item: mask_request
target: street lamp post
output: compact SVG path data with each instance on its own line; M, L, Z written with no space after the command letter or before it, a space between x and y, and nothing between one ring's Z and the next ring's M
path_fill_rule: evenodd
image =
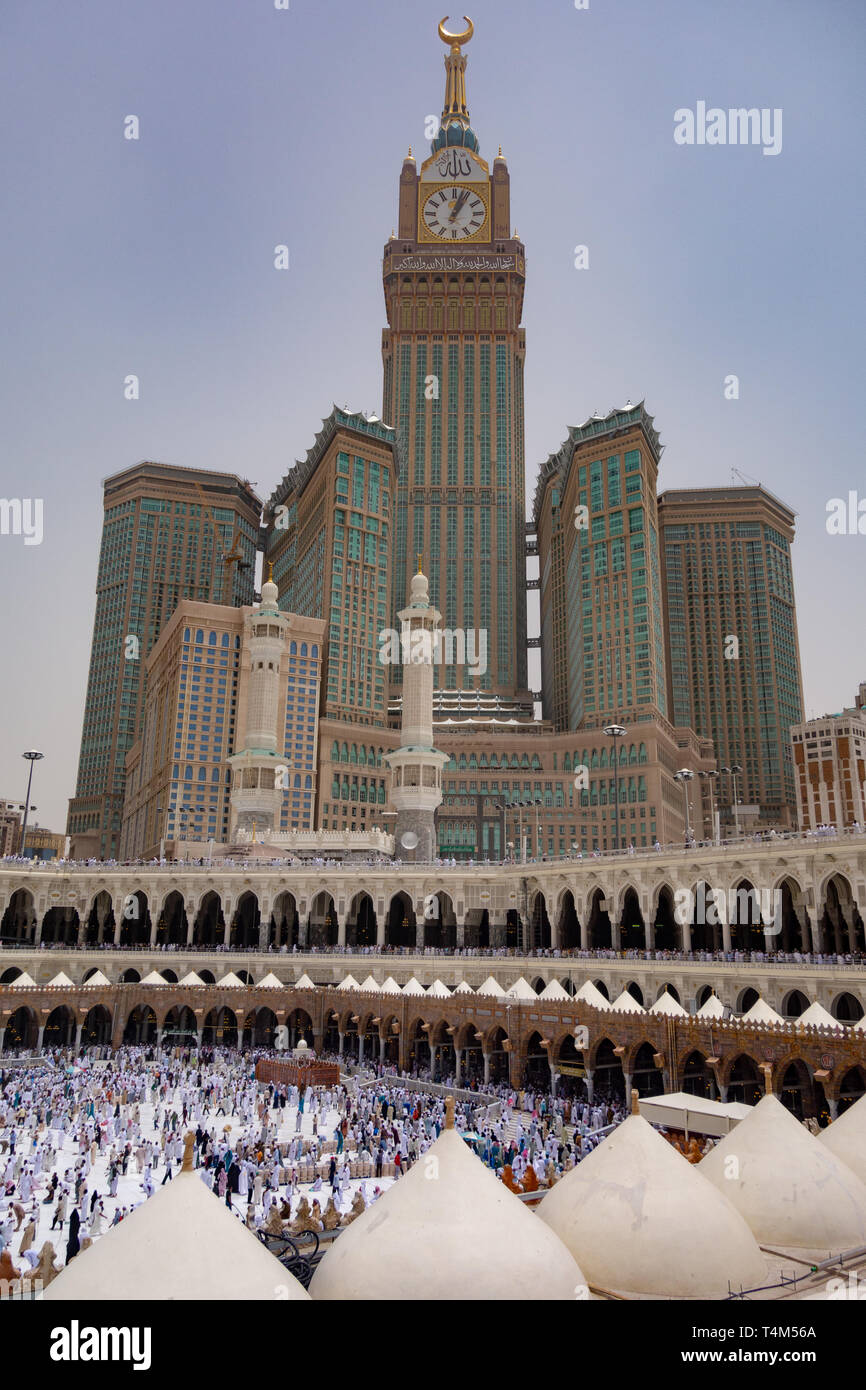
M692 839L692 832L690 824L690 812L688 794L688 784L694 777L694 772L688 768L683 768L674 773L674 779L680 782L683 788L685 828L685 844L688 849Z
M22 827L19 855L24 858L26 838L27 823L30 806L30 797L34 762L44 758L43 752L32 749L25 751L22 755L29 763L28 783Z
M708 784L710 799L710 820L713 843L718 845L720 841L720 829L718 815L715 809L714 784L720 773L716 770L710 771L701 771L698 776Z
M736 763L728 767L723 767L721 771L729 775L731 779L732 793L732 810L734 819L735 833L735 838L739 839L738 798L737 775L743 771L742 766Z
M614 787L615 837L614 848L617 852L620 847L618 785L618 761L617 740L625 735L627 731L625 727L617 724L612 724L605 727L603 732L612 739L613 744L614 776Z

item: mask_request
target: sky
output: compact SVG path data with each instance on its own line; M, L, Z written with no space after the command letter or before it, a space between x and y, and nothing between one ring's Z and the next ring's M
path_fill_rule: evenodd
M42 500L42 538L0 533L3 677L0 797L24 800L28 747L45 752L34 776L35 822L62 831L75 784L95 599L104 478L142 459L235 472L255 482L263 499L306 448L333 404L381 412L382 249L395 223L400 165L409 145L426 156L425 119L442 111L445 49L435 33L442 11L418 0L290 0L286 10L267 0L88 0L76 5L8 0L0 12L0 176L5 195L0 238L0 402L3 499ZM849 706L866 671L863 608L866 535L827 533L830 499L866 501L863 443L857 412L863 384L864 72L866 21L862 0L689 0L592 0L581 10L570 0L471 0L475 35L466 48L468 109L487 160L502 146L511 174L513 223L526 247L526 492L530 504L538 466L589 415L643 399L664 441L659 488L730 485L734 468L767 487L797 512L794 564L806 715ZM781 110L781 151L764 155L762 145L677 144L675 112L705 108ZM274 269L274 247L289 246L289 270ZM139 400L125 400L124 379L139 377ZM139 139L123 138L128 116L138 117ZM588 248L588 267L575 268L577 245ZM740 395L726 400L725 379L734 375Z

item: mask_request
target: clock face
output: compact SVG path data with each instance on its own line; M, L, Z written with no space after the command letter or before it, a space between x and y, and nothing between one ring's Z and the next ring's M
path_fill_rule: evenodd
M481 197L471 189L456 184L438 188L425 199L422 209L423 222L429 234L439 239L450 241L464 240L477 234L484 225L486 217L486 207Z

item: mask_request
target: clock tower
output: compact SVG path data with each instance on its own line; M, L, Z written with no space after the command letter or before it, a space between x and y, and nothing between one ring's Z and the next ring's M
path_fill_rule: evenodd
M429 156L419 166L410 149L400 175L398 225L384 249L383 278L388 327L383 331L384 417L397 430L402 461L397 493L392 610L401 607L419 555L429 578L431 603L443 613L443 640L434 673L436 712L533 715L526 683L525 487L523 378L525 339L521 323L525 269L524 248L510 229L510 174L500 151L491 168L481 156L467 107L464 46L473 36L469 19L465 31L454 35L439 24L439 36L447 45L445 103ZM395 666L391 674L397 695L402 672Z

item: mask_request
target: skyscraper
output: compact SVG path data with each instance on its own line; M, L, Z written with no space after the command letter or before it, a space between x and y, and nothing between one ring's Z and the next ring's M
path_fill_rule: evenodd
M383 279L388 326L383 332L384 418L396 428L404 462L397 490L395 554L391 614L401 609L420 555L430 583L431 602L442 612L445 631L486 632L489 658L483 674L456 660L435 668L436 689L465 692L460 708L472 708L472 693L520 705L528 718L533 712L526 689L525 514L523 373L525 342L521 321L525 272L524 247L511 231L509 174L501 149L491 168L481 156L467 108L463 46L472 38L472 23L462 34L451 35L439 24L440 37L447 43L445 102L430 156L418 167L410 149L400 175L398 228L384 248ZM391 674L399 688L400 668Z
M70 801L68 827L72 857L115 858L119 851L126 757L140 729L144 700L144 663L163 627L181 599L238 604L251 602L261 505L248 482L233 475L144 462L106 479L104 486L104 521L97 581L97 597L76 793Z
M797 803L789 732L803 718L802 687L790 549L794 534L794 513L762 486L666 491L658 503L669 654L668 686L672 723L690 725L697 733L713 739L719 767L740 766L736 791L747 821L750 815L781 824L794 823ZM723 777L719 789L723 819L732 823L733 778Z
M542 469L535 500L535 526L538 532L541 573L541 640L545 713L571 729L594 729L612 723L639 723L668 716L667 691L656 503L656 486L661 447L653 421L641 404L592 418L569 430L567 441Z

